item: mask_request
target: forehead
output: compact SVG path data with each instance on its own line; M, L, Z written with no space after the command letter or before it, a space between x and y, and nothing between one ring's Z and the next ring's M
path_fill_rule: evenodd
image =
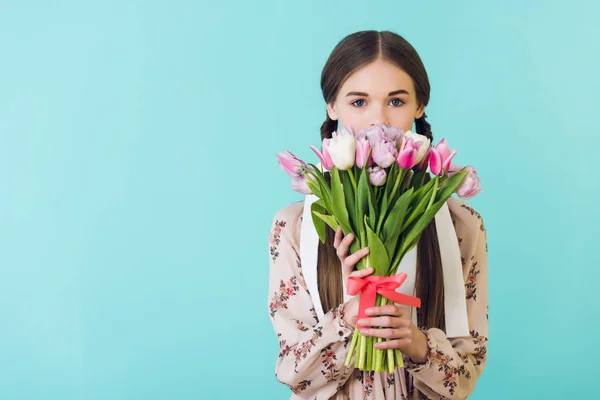
M378 60L366 65L355 71L349 76L340 89L340 93L342 97L346 96L347 92L354 91L366 92L372 97L383 97L387 96L389 92L401 89L405 89L412 95L414 95L414 87L411 77L404 71L396 65L384 60Z

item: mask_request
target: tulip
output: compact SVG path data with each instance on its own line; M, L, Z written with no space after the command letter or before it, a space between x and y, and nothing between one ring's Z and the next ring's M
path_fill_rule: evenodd
M397 150L394 143L387 141L383 140L375 143L373 150L373 159L379 166L383 168L387 168L393 164L398 154Z
M418 150L412 138L406 136L403 140L401 149L396 160L397 164L403 169L411 169L415 165L417 158Z
M387 176L386 172L381 167L377 166L373 167L367 168L367 172L369 173L369 179L371 184L375 186L383 186L385 183Z
M455 150L450 151L448 144L444 137L435 147L438 152L440 156L442 167L445 172L448 172L449 170L452 158L454 157L457 151Z
M307 195L312 194L312 192L308 186L306 182L308 178L305 176L299 176L301 177L296 177L292 178L292 189L297 192Z
M334 165L340 170L348 170L354 166L356 153L356 140L351 129L344 128L338 132L334 132L333 136L329 143L329 154Z
M451 162L448 172L448 176L450 177L454 175L462 169L462 167L452 162Z
M285 149L284 153L277 153L278 162L282 169L292 178L299 177L303 175L303 168L301 167L306 167L308 165L306 163L295 156L290 152Z
M464 167L469 171L463 180L461 184L457 189L456 193L463 199L468 199L473 197L483 191L479 189L480 185L480 181L477 175L475 168L471 166Z
M308 146L313 150L320 160L321 164L326 170L330 170L334 165L329 151L330 139L324 139L322 143L322 153L318 151L318 149L312 145Z
M430 143L431 143L430 139L423 135L418 134L413 132L409 130L404 133L404 137L411 138L413 142L415 147L418 151L416 159L414 164L419 164L423 159L426 155L430 147Z
M356 163L357 167L362 168L366 164L370 167L373 163L372 156L369 155L370 147L369 141L364 137L357 140L356 145ZM370 158L367 160L367 156Z
M447 141L443 138L435 147L431 149L430 162L430 169L435 175L439 175L445 173L449 171L452 159L456 153L456 150L450 151Z
M377 142L385 140L386 136L384 129L382 125L375 125L368 128L363 129L357 134L357 139L366 138L369 142L372 147Z
M337 136L341 134L341 135L345 135L348 134L354 137L355 135L352 127L348 126L345 126L340 129L340 130L332 132L332 138Z
M362 130L358 133L357 138L358 139L365 137L369 140L371 147L374 147L375 143L382 141L387 141L394 142L397 148L399 148L404 131L396 127L392 126L388 126L384 124L378 124Z

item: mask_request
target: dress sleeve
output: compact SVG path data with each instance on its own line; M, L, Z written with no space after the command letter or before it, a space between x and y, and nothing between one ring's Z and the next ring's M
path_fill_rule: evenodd
M326 313L320 321L317 316L301 270L298 244L300 219L296 217L293 206L287 206L277 212L272 223L270 236L269 313L271 321L278 338L280 350L276 363L275 374L278 381L286 385L299 397L318 400L328 399L340 389L350 376L355 366L345 368L344 364L354 329L343 320L343 303Z
M480 216L480 224L476 242L470 259L464 260L463 273L465 280L468 319L470 332L470 336L453 338L447 338L445 332L436 328L427 329L421 328L427 337L428 349L428 354L426 362L418 365L405 356L405 367L414 378L414 386L431 399L464 399L472 394L477 380L482 372L487 359L488 321L488 280L487 235Z

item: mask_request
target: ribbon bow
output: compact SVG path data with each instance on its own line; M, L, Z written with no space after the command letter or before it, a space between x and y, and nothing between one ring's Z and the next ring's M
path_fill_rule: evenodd
M359 310L358 319L367 318L366 309L375 305L376 301L376 295L379 294L396 303L416 307L421 307L421 299L398 292L395 290L400 287L407 277L407 273L401 273L391 276L369 276L362 278L352 276L348 278L347 294L351 295L355 295L360 292Z

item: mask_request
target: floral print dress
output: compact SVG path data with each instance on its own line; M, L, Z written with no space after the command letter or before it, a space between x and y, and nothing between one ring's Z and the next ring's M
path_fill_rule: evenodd
M426 362L418 365L405 356L403 368L397 367L393 373L360 371L353 366L345 367L344 362L348 353L354 329L343 320L343 304L331 309L319 321L303 276L299 248L300 228L302 217L303 201L290 204L277 211L272 223L269 240L270 262L268 311L280 348L275 367L275 379L291 388L291 399L311 399L315 400L338 399L464 399L472 393L486 363L488 331L488 299L487 236L481 215L460 198L451 197L447 202L458 238L463 268L470 336L453 338L448 338L443 330L422 328L427 337L428 355Z

